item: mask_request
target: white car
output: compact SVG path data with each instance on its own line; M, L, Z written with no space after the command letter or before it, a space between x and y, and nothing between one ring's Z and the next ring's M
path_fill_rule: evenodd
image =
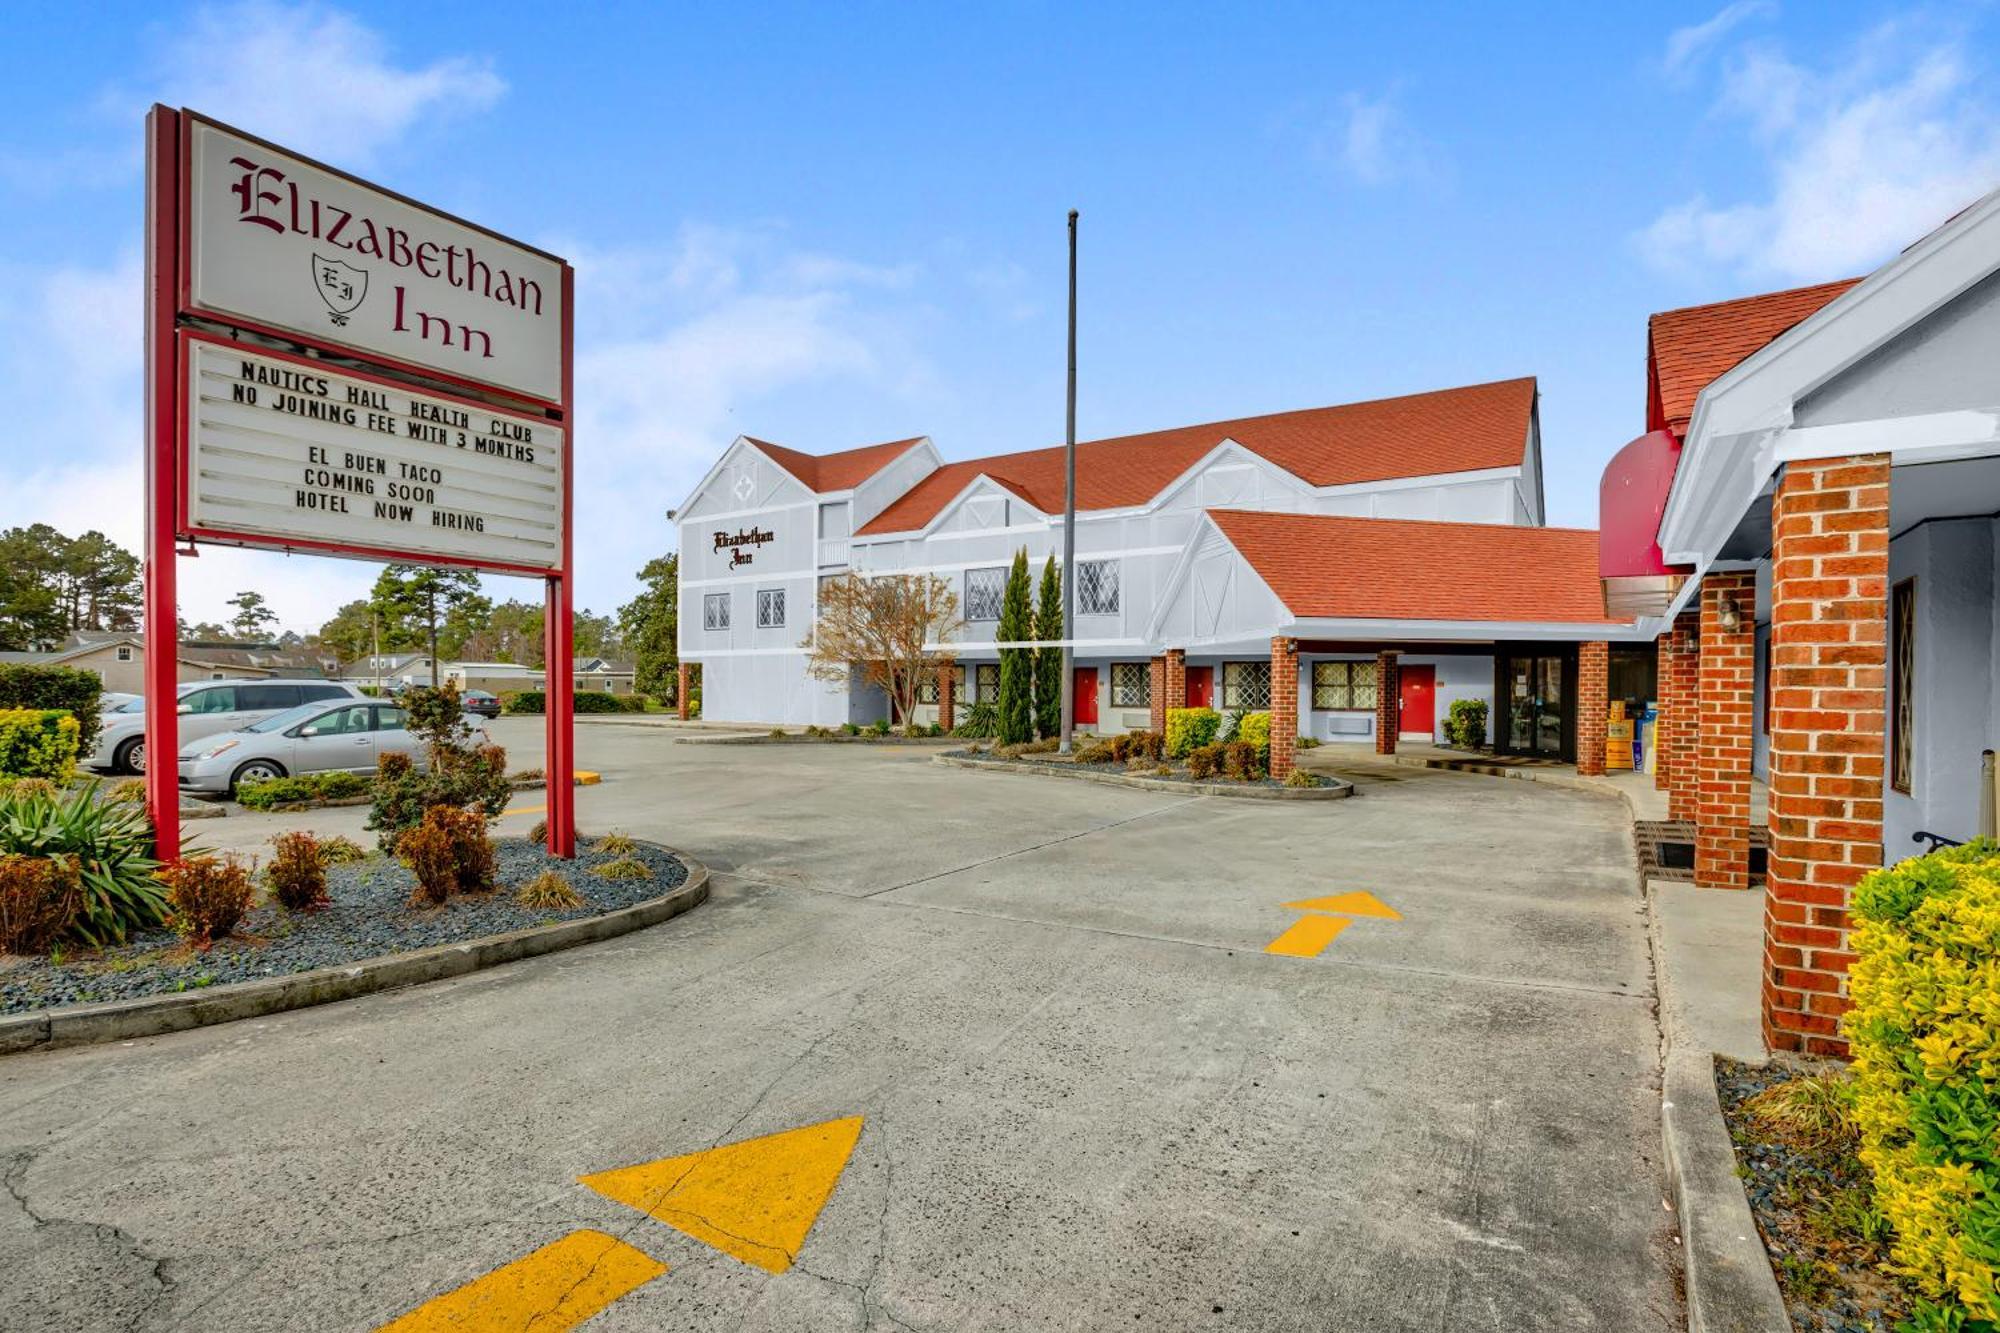
M182 683L177 690L180 738L183 743L242 727L305 703L366 698L357 686L342 681L296 680L249 680ZM145 769L144 698L100 715L101 727L95 750L81 761L90 768L115 772L143 773Z
M321 702L302 705L233 731L211 735L183 746L178 765L179 787L188 792L230 795L239 784L307 773L342 771L372 775L384 753L404 753L421 768L426 761L421 741L408 730L406 710L392 702ZM468 743L483 743L487 738L483 727L468 719L463 732Z

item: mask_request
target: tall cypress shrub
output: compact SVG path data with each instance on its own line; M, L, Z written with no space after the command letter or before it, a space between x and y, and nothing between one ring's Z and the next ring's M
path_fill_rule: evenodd
M1019 744L1032 740L1034 649L1000 649L999 654L999 739L1002 744ZM1029 641L1033 634L1032 607L1025 549L1017 550L1005 589L996 635L1001 642Z
M1062 652L1060 641L1064 636L1060 575L1051 554L1046 561L1041 577L1034 619L1034 637L1042 646L1035 650L1034 691L1034 725L1039 739L1058 736L1061 728Z

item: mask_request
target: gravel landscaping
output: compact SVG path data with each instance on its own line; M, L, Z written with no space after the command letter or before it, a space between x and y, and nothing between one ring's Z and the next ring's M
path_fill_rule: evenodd
M1009 757L988 749L967 749L947 750L943 757L971 759L1029 769L1062 772L1082 772L1143 778L1154 782L1206 787L1221 786L1290 792L1309 791L1315 788L1288 788L1284 782L1264 777L1253 781L1231 777L1221 772L1199 779L1192 777L1185 767L1171 767L1169 772L1159 773L1160 764L1150 761L1135 764L1107 763L1082 763L1072 759L1041 755ZM1319 775L1319 788L1334 787L1336 783Z
M441 908L413 908L407 904L416 878L390 857L377 853L362 861L330 867L326 878L332 905L316 912L292 913L266 901L252 911L240 928L243 937L221 941L205 952L190 950L167 930L144 932L120 947L97 952L68 952L58 964L43 958L0 958L0 1013L19 1013L49 1007L125 999L279 976L602 914L665 895L687 879L687 868L667 850L636 842L630 855L653 872L649 878L608 879L589 872L619 856L594 850L595 840L579 838L578 856L569 863L549 857L541 845L518 838L497 838L494 843L500 888L493 894L458 896ZM526 908L514 901L514 890L549 868L562 873L586 902L568 912Z
M1759 1093L1797 1077L1800 1070L1780 1064L1753 1066L1717 1057L1716 1083L1748 1198L1795 1329L1805 1333L1888 1333L1911 1313L1911 1294L1896 1277L1885 1272L1887 1227L1869 1205L1869 1173L1855 1157L1851 1135L1817 1137L1788 1132L1752 1115L1745 1105Z

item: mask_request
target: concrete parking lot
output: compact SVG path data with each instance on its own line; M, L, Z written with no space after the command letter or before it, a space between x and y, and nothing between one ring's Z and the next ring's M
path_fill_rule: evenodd
M585 831L620 830L683 848L718 872L711 903L670 923L617 941L415 990L143 1042L0 1059L0 1324L8 1328L362 1329L374 1327L583 1227L608 1232L668 1267L599 1313L590 1329L837 1329L1666 1330L1680 1323L1658 1145L1658 1028L1628 823L1616 801L1524 783L1356 765L1357 799L1304 806L1182 797L934 766L924 748L681 745L646 725L580 724L579 759L606 779L578 796ZM788 1269L768 1272L577 1183L580 1176L847 1117L862 1118L851 1157ZM1401 917L1358 917L1314 958L1263 952L1301 913L1285 903L1361 890ZM272 821L241 815L195 827L212 846L260 842ZM540 762L533 726L505 718L494 729L522 764ZM362 811L333 811L315 823L358 831Z

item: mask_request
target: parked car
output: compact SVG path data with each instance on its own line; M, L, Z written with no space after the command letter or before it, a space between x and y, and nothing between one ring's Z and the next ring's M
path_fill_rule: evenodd
M244 727L304 703L363 698L358 686L343 682L297 679L185 682L176 689L180 739L184 743ZM137 774L145 772L144 699L125 707L103 715L96 749L81 761L89 768Z
M488 718L498 717L501 712L501 701L497 696L482 690L474 689L464 692L461 702L463 711Z
M99 706L100 715L125 711L136 711L143 706L143 696L135 694L119 692L105 692L100 695Z
M406 753L420 769L427 761L422 743L408 729L406 711L399 705L377 701L348 702L339 700L304 704L234 730L214 734L183 746L179 760L179 785L184 791L231 795L240 783L318 772L340 771L372 775L384 753ZM465 722L465 739L472 744L486 741L483 723Z

